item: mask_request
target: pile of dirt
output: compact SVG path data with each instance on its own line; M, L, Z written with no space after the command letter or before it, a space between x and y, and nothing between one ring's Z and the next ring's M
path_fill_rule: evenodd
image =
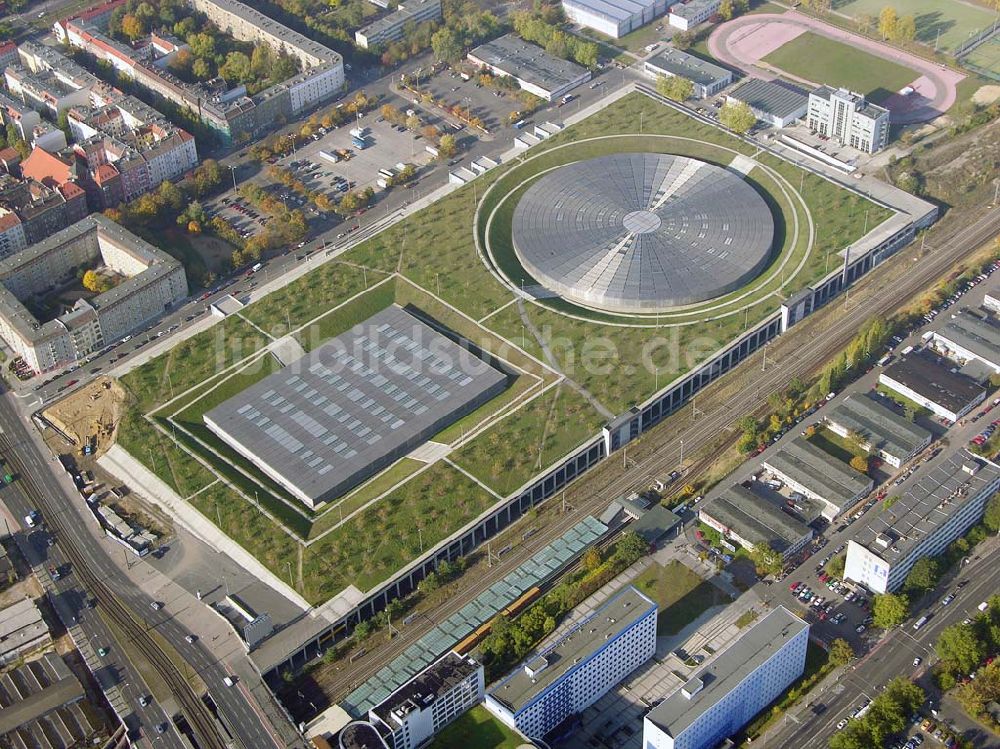
M72 393L45 410L42 415L56 428L76 443L81 451L88 440L93 444L95 458L101 455L114 443L117 427L125 411L127 394L117 381L107 377L101 377Z

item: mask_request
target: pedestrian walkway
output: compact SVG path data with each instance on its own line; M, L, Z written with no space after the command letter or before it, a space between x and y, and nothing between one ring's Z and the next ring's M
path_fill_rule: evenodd
M255 558L187 503L159 478L117 444L98 460L100 466L130 486L139 486L147 495L147 499L155 503L171 516L173 521L213 548L229 556L253 575L303 610L307 610L311 607L304 598L264 566Z

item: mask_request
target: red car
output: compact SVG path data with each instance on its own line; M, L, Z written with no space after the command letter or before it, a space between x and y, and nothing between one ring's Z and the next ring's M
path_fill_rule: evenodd
M797 591L801 586L803 584L800 582L794 582L789 586L789 590L793 592Z

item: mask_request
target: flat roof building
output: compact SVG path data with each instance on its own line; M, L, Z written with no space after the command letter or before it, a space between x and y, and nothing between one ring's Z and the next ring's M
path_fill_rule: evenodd
M391 734L391 745L396 749L413 749L424 744L452 721L483 700L485 686L483 666L472 658L450 652L397 690L384 701L369 711L369 722L384 734Z
M567 19L576 24L596 30L614 38L619 38L639 28L665 13L668 5L667 0L562 0L562 6Z
M978 361L996 373L1000 373L1000 328L989 319L983 319L966 310L962 310L942 327L934 332L932 339L932 345L947 356L963 365L971 361Z
M402 38L405 28L409 25L437 21L442 18L441 0L406 0L405 3L399 3L396 9L387 15L374 21L355 32L355 42L364 49L372 49Z
M996 278L989 278L986 282L987 291L982 304L983 308L993 313L1000 312L1000 281Z
M871 491L874 481L868 476L857 471L813 444L803 437L798 437L763 462L762 466L776 475L793 489L824 504L822 516L831 521Z
M972 379L955 371L937 357L925 351L918 350L890 365L879 375L879 382L890 390L929 410L936 416L954 422L963 417L985 398L986 390Z
M889 110L871 103L862 95L842 88L836 89L826 86L822 86L809 93L807 120L808 127L821 135L833 138L840 143L867 153L874 153L884 148L888 143L890 116Z
M530 738L542 738L569 716L583 711L654 655L656 647L657 604L630 585L614 595L554 644L530 658L520 667L487 692L484 705L500 720Z
M842 437L857 436L860 440L860 446L868 452L879 456L896 469L930 444L932 436L928 430L901 416L891 409L871 397L859 394L846 397L826 412L827 424L832 431Z
M940 555L950 543L962 535L981 518L987 502L1000 488L1000 466L960 449L949 455L937 466L912 483L899 499L881 512L869 513L848 544L844 577L863 584L876 594L897 590L902 584L913 565L919 558Z
M184 269L179 261L100 214L93 214L0 261L0 337L38 373L82 359L158 316L186 297L188 290ZM52 287L73 276L81 265L106 269L122 281L97 297L78 300L69 311L45 322L38 320L25 304L50 292Z
M475 65L488 68L497 75L510 76L516 79L521 88L547 101L555 100L591 78L591 72L580 65L552 56L539 46L530 43L513 34L508 34L476 47L468 53L467 59Z
M708 665L646 715L643 724L643 748L648 749L713 749L735 733L782 693L792 682L804 673L810 625L780 605L752 626Z
M782 555L787 560L807 545L814 535L812 529L787 513L774 503L738 483L724 490L722 494L701 507L699 511L699 518L708 525L739 544L749 551L759 544L765 544Z
M0 665L5 665L18 660L28 653L51 644L52 637L39 609L31 598L26 598L0 610Z
M670 7L669 19L669 25L684 31L692 29L709 19L718 12L721 5L721 0L689 0L689 2L677 3Z
M732 82L732 74L729 70L678 49L670 48L643 62L644 73L655 78L661 74L669 77L676 76L689 80L693 83L695 97L705 98L716 94Z
M806 114L809 98L805 92L790 84L780 81L766 81L762 79L750 78L743 82L727 95L727 100L746 103L760 120L775 128L783 128L801 118Z
M205 424L228 444L310 508L338 496L399 459L452 422L474 410L504 389L507 376L399 306L390 306L204 414Z

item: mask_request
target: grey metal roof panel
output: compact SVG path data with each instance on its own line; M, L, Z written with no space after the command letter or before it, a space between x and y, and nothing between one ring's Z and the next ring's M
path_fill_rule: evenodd
M518 258L527 271L545 287L576 303L618 311L665 309L717 297L741 287L765 267L771 256L775 225L769 208L754 188L733 171L687 157L652 153L635 153L606 156L562 166L539 178L521 197L513 216L513 244Z

